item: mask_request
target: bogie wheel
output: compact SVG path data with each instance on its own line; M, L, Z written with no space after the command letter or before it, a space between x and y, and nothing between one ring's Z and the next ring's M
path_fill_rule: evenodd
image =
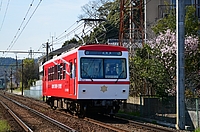
M56 109L58 107L54 106L54 101L53 100L49 100L49 104L51 108L51 109L56 110Z
M84 118L86 113L84 109L83 105L78 104L77 107L77 114L79 118Z
M50 107L54 110L56 110L58 108L55 106Z
M67 110L71 115L75 115L74 114L72 103L68 102L67 103Z

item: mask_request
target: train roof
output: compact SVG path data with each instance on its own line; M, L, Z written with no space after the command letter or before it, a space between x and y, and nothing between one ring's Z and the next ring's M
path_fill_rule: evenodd
M78 50L107 50L110 51L108 50L117 51L128 51L127 48L120 46L113 45L103 44L92 44L90 45L85 45L78 47Z
M69 49L68 47L68 50L64 49L60 50L62 49L56 51L55 53L59 53L61 54L55 54L55 56L54 57L43 64L44 65L50 62L54 62L54 60L61 58L64 56L65 56L66 53L70 54L78 51L79 50L89 50L98 51L96 50L101 51L128 51L127 48L120 46L113 45L103 44L91 44L87 45L82 45L78 47L76 47ZM62 55L61 52L61 50L62 51Z

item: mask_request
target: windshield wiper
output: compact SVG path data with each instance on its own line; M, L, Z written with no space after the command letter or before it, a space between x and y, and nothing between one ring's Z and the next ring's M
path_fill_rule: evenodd
M84 71L86 74L91 80L92 82L93 80L89 74L83 69L81 70Z
M120 74L115 82L116 83L117 83L119 79L122 74L123 72L124 74L124 69Z

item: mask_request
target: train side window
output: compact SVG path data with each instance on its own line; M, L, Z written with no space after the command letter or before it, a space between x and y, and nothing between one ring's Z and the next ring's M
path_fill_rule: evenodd
M73 65L71 61L70 63L70 78L72 78L72 65Z
M46 69L45 68L43 72L44 72L44 79L46 82L47 76L48 71Z
M50 68L48 68L48 81L50 81Z
M50 67L50 81L52 81L52 67Z
M63 79L67 78L66 77L65 73L66 75L66 64L64 62L63 67Z
M52 69L52 80L54 80L54 79L55 69L54 71L55 66L53 66Z
M51 67L51 80L53 80L53 67Z
M50 81L52 81L52 67L50 67Z
M54 80L58 79L57 78L57 65L55 65L54 68Z
M51 66L49 69L49 81L51 81Z
M74 59L74 69L73 74L74 72L74 77L76 77L76 59Z
M57 65L58 69L56 70L58 71L57 74L58 80L60 80L60 65Z
M60 66L60 80L64 79L63 78L62 75L63 77L63 63L61 63Z

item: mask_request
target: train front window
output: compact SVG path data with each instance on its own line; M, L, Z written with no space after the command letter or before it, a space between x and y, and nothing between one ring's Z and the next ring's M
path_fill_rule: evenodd
M110 79L118 78L119 79L123 79L127 77L126 65L126 61L125 58L81 58L81 69L80 67L81 73L81 78L86 79L91 79L93 82L93 79L101 79L105 78Z

